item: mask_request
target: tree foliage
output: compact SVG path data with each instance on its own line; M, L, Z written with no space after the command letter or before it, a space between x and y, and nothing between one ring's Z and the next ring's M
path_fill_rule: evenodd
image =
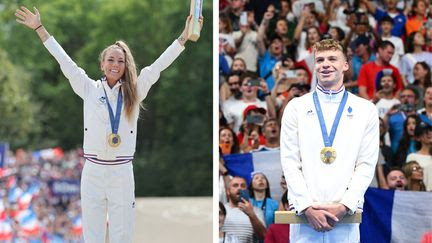
M44 25L76 63L84 69L91 78L98 79L101 75L98 58L100 52L107 46L120 39L126 41L131 49L139 69L152 63L180 34L184 27L186 17L189 12L189 1L97 0L76 0L24 1L0 3L0 47L6 51L11 63L11 70L25 70L29 75L18 78L12 75L13 71L7 71L11 83L29 88L20 90L23 101L16 106L25 110L20 117L14 117L9 113L0 113L9 119L18 120L24 125L9 123L1 123L5 128L0 138L6 137L13 147L22 146L34 149L50 146L60 146L66 149L82 146L83 128L82 100L73 92L55 60L49 54L34 32L16 23L13 13L19 4L32 8L32 4L37 4ZM136 159L134 160L137 195L143 196L172 195L211 195L212 175L212 25L211 1L205 1L203 13L205 17L205 24L198 43L186 43L186 49L172 65L162 73L161 78L152 88L144 103L146 110L141 111L138 132ZM22 135L21 140L10 140L13 129L20 131ZM33 104L28 104L31 96L34 100ZM12 82L19 78L22 82ZM40 112L36 112L38 107L42 107ZM23 127L40 129L23 129ZM0 89L2 98L4 93Z

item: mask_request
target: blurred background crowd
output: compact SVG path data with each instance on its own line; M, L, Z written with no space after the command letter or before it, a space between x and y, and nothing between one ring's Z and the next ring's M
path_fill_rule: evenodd
M239 191L232 188L231 171L224 164L229 155L279 150L280 123L284 108L292 99L314 91L317 85L313 67L313 45L320 40L330 38L341 42L345 48L350 68L344 75L344 84L347 90L374 103L377 108L380 119L380 155L377 163L376 174L370 186L385 189L432 191L432 82L431 78L432 52L432 2L424 0L220 0L219 5L219 126L220 162L219 166L220 180L220 201L226 203L239 197ZM254 199L258 185L253 183L254 174L251 183L246 179L250 197ZM279 203L279 209L283 208L279 198L272 198ZM255 227L253 231L257 235L258 231Z
M15 153L4 157L0 171L0 242L83 242L80 206L79 189L80 172L84 162L81 149L73 150L65 153L59 148L36 151L25 151L19 148Z

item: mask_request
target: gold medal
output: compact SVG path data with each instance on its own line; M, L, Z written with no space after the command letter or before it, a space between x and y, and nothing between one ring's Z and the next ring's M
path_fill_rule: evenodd
M108 142L111 147L118 147L120 145L121 141L121 139L119 135L117 134L113 134L113 133L108 136Z
M321 150L320 155L320 157L323 162L327 164L333 163L336 158L337 154L335 149L331 147L325 147Z

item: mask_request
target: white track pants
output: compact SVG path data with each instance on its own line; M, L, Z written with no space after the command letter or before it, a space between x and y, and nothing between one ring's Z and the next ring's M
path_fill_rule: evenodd
M331 231L325 232L318 232L313 229L309 224L290 224L290 242L293 243L360 243L359 224L337 224Z
M86 160L82 173L81 182L81 194L83 233L85 243L101 243L105 242L107 219L107 213L109 216L109 243L128 243L132 242L134 229L134 210L135 204L133 167L131 162L119 165L100 165Z

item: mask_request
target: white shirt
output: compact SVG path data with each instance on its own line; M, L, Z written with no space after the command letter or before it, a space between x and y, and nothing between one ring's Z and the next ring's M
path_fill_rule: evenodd
M399 104L400 104L400 100L396 98L390 99L386 99L382 98L376 103L376 107L378 111L378 114L380 118L384 118L384 117L386 114L394 105Z
M258 71L257 70L258 57L259 55L257 44L257 36L258 36L256 31L249 30L245 35L241 44L238 48L235 57L236 58L240 57L241 58L246 62L246 66L247 70L254 72ZM233 37L235 40L240 39L242 35L242 31L235 31L237 32L233 32Z
M348 99L342 114L332 147L337 151L337 158L332 164L324 164L320 158L320 152L324 145L321 131L311 92L301 97L296 98L289 102L284 112L281 124L281 161L285 177L289 188L288 193L289 200L298 214L313 204L336 203L341 203L348 207L352 214L359 206L361 209L364 194L374 176L379 150L379 123L377 110L371 102L348 93ZM328 133L330 132L343 92L330 95L317 91ZM351 112L347 111L351 108Z
M137 128L137 121L139 113L139 103L137 103L132 121L127 120L123 106L118 132L121 138L121 144L115 148L109 146L107 138L112 132L106 101L101 97L105 97L104 88L107 92L107 95L114 112L117 105L117 96L121 83L117 83L111 90L105 82L98 80L96 81L88 77L84 70L78 67L75 62L71 59L51 35L44 43L45 46L58 62L63 73L69 81L75 93L83 99L84 103L84 152L87 158L97 160L102 163L107 159L112 164L132 159L135 151ZM142 69L137 80L137 94L140 102L146 97L149 90L154 83L158 80L160 73L172 63L184 49L184 48L176 39L161 56L151 65Z
M238 242L243 243L249 243L258 242L256 237L249 217L242 211L237 207L231 207L229 203L225 203L226 212L227 212L223 228L221 229L225 232L233 235L238 238ZM262 210L258 208L254 207L253 209L256 215L263 225L265 226L264 219L264 215Z

